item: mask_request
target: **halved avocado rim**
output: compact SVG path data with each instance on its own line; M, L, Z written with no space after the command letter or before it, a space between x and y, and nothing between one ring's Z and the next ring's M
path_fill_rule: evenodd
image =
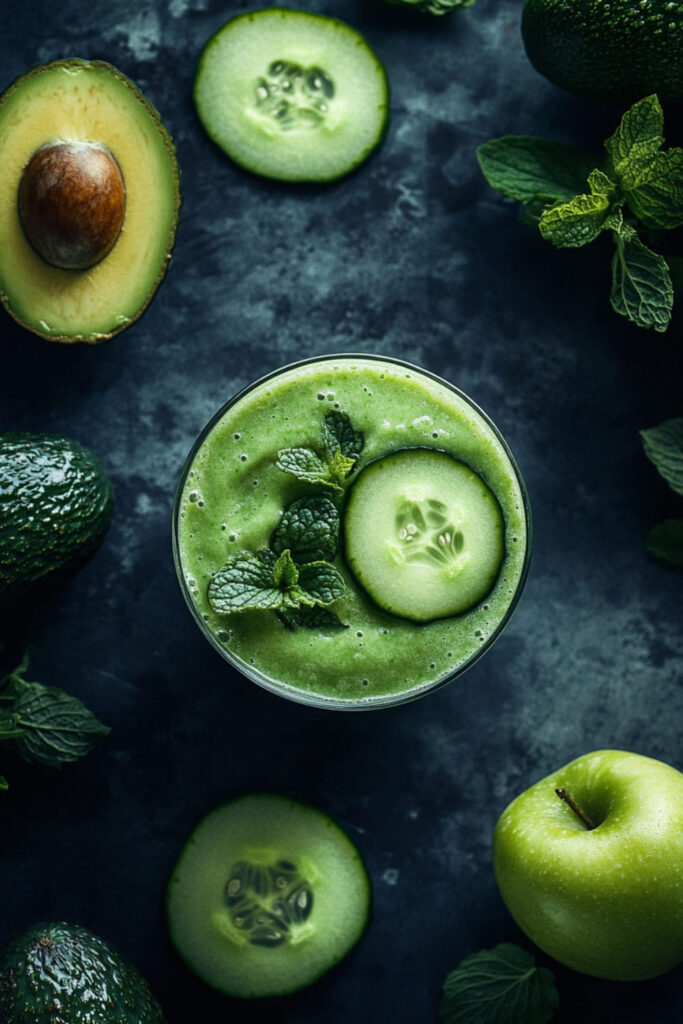
M171 257L176 235L181 204L180 173L176 151L171 135L162 120L161 115L132 79L108 62L101 60L90 60L74 57L37 65L16 78L0 95L0 108L8 98L28 80L35 76L61 68L96 69L105 71L120 81L142 105L156 128L168 155L173 184L173 217L165 247L166 255L142 305L126 322L105 333L85 334L57 334L41 331L39 327L27 323L12 309L10 297L0 288L0 303L14 321L27 330L46 340L65 343L82 342L96 344L108 340L129 327L139 319L147 308L165 275Z

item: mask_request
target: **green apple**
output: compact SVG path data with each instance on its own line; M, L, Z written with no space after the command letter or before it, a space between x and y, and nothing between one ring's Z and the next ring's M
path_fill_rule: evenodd
M683 961L683 773L659 760L620 750L601 750L583 755L532 786L507 807L496 825L493 842L494 869L501 894L515 921L533 942L558 961L578 971L606 979L633 980L655 977Z

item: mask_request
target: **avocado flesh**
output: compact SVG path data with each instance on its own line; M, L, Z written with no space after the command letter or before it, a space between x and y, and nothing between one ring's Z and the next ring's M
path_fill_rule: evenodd
M164 275L174 240L179 207L179 177L173 144L157 113L132 82L109 64L72 59L39 66L17 80L0 99L0 151L4 155L0 172L0 301L17 321L35 333L52 340L98 342L118 333L141 315ZM108 255L96 265L80 272L50 266L37 254L26 237L19 218L18 191L24 169L37 149L56 140L95 142L106 147L118 162L126 187L126 208L121 234Z
M39 1020L51 1024L165 1024L163 1013L147 984L136 968L101 938L84 928L64 923L49 923L31 927L7 943L0 951L0 1019L5 1024L36 1024Z

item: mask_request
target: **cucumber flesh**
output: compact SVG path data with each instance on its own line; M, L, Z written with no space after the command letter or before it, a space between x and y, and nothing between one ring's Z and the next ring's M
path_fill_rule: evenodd
M504 554L504 520L498 500L483 479L469 467L442 450L426 448L400 449L367 465L359 474L349 491L343 519L343 529L346 561L358 583L381 609L400 617L420 622L460 615L481 602L491 590L498 575Z
M194 97L198 115L210 137L237 163L255 173L280 180L317 182L335 180L358 166L382 140L388 116L388 85L384 66L360 34L336 18L275 7L235 16L211 38L201 54L194 89Z
M268 997L288 994L312 983L348 953L363 933L370 913L370 883L359 853L343 831L325 813L276 794L248 794L214 810L199 823L184 848L167 887L167 914L171 939L182 958L204 982L230 996L240 998Z

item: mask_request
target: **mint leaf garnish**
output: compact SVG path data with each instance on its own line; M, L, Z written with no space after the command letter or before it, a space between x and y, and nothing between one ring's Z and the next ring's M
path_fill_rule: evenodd
M342 490L344 482L353 470L364 444L363 435L353 428L347 415L340 412L333 412L325 415L322 426L322 434L324 446L324 459L308 448L289 448L278 451L275 464L283 471L289 473L306 482L323 485L336 490Z
M275 584L273 572L277 556L266 549L255 552L243 551L230 556L225 566L213 575L208 588L208 600L213 610L218 614L227 614L239 611L277 608L282 604L283 596L282 592Z
M338 447L334 454L329 458L328 469L330 477L335 484L341 489L341 485L351 473L355 466L355 459L344 455Z
M321 561L308 563L299 567L298 584L313 604L327 605L345 596L347 592L344 580L338 570L330 562Z
M285 549L276 559L273 566L272 575L275 587L280 591L291 590L296 587L299 579L299 573L293 560L289 549Z
M484 175L491 186L510 198L528 202L539 196L547 197L552 201L558 199L569 199L583 191L589 172L595 165L595 158L573 147L548 140L526 136L505 136L482 144L477 148L477 159Z
M559 1001L552 974L548 969L536 967L533 955L514 944L500 944L492 949L472 954L464 959L446 978L439 1010L440 1024L546 1024L556 1012Z
M299 625L339 625L339 620L331 613L324 615L320 610L347 594L344 578L332 564L338 547L340 518L337 508L327 496L306 496L295 501L285 509L271 536L269 549L239 552L230 556L225 566L212 575L207 594L210 607L218 614L260 609L273 611L288 629L295 629ZM343 482L353 470L364 445L363 434L354 429L347 414L335 410L325 415L322 424L323 457L308 447L294 447L278 450L275 463L279 469L309 484L318 484L341 491Z
M8 783L4 777L0 775L0 791L6 791L9 787Z
M358 460L364 446L364 439L362 433L354 429L347 414L339 411L334 411L325 415L322 426L323 439L327 450L333 458L337 452L354 462Z
M261 609L277 611L284 608L297 608L303 605L327 605L346 594L346 587L342 576L331 563L323 561L296 566L289 550L285 549L279 556L267 549L256 552L243 551L231 556L225 566L213 575L208 588L208 602L216 614L230 614L235 612Z
M295 562L302 563L333 559L337 551L340 519L338 510L329 498L322 496L312 496L297 500L286 509L271 538L270 547L277 555L288 548Z
M640 431L644 451L649 460L654 464L660 474L676 493L683 495L683 417L668 419L655 427Z
M627 317L639 326L650 327L659 332L665 331L670 321L673 302L673 289L667 263L661 255L655 253L642 243L634 229L625 224L621 231L614 234L617 248L612 260L612 286L610 296L612 306L616 312Z
M317 483L333 487L338 486L330 478L328 466L316 453L307 448L289 448L278 451L275 464L284 472L291 474L304 481L312 483Z
M646 546L650 555L659 560L683 569L683 519L669 519L651 528L646 539Z

